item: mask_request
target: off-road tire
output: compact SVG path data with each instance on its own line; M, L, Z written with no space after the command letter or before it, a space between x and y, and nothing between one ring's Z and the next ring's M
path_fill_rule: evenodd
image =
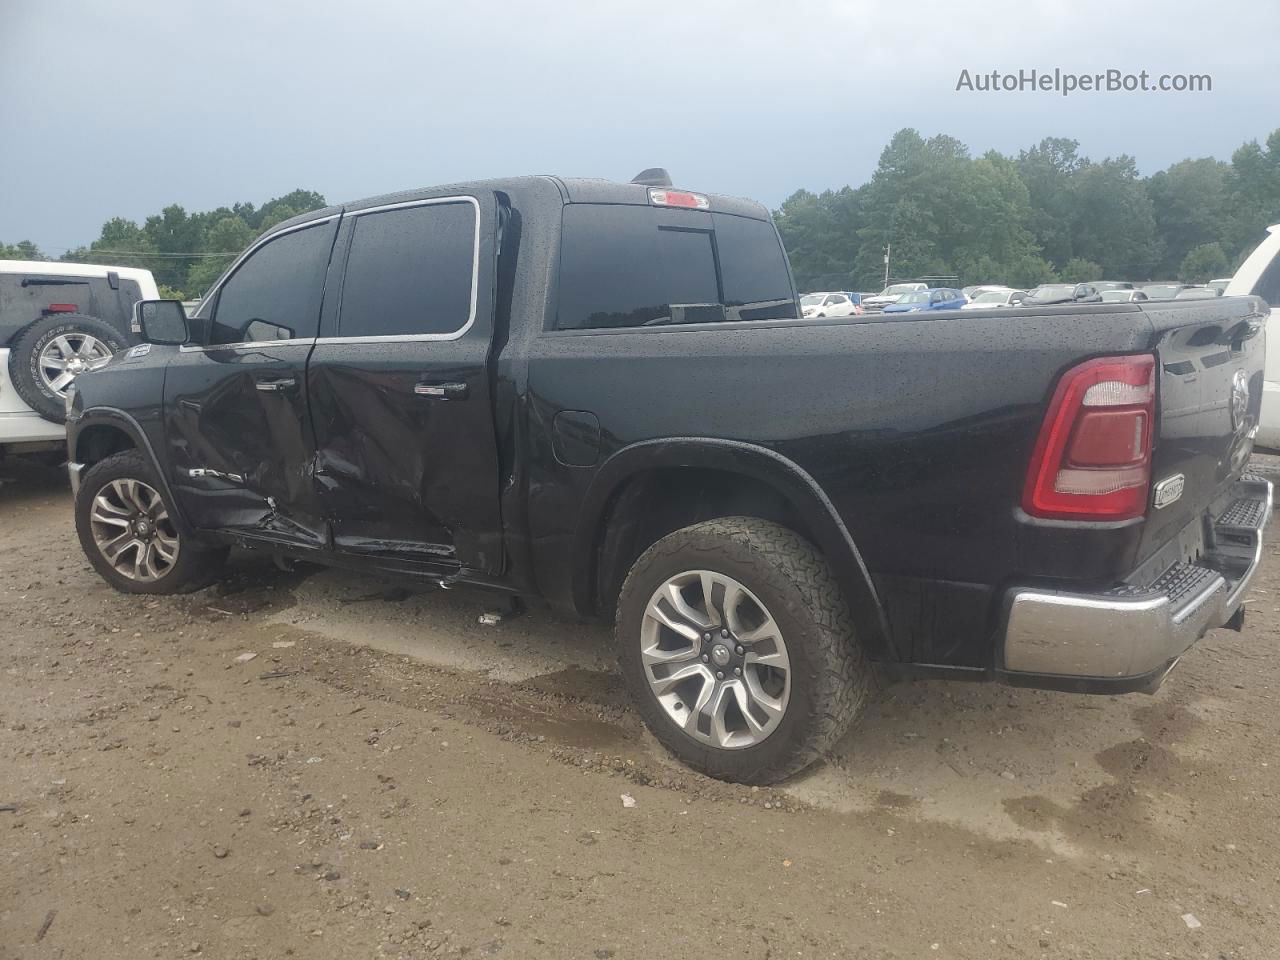
M130 450L115 454L97 463L84 474L76 498L74 509L77 532L82 548L93 567L110 585L120 592L136 594L171 594L191 592L210 585L217 579L229 552L227 547L211 547L197 542L177 529L179 547L176 560L163 576L154 580L135 580L123 575L112 566L96 543L91 526L90 517L95 498L114 480L129 479L141 481L159 493L171 517L174 508L148 459L140 451Z
M873 677L866 656L854 633L850 611L826 561L811 543L780 524L749 517L734 517L705 521L670 533L648 548L633 565L622 588L617 607L616 633L622 676L643 719L655 736L684 763L714 778L752 784L774 783L800 771L825 754L854 725L868 701ZM667 715L650 685L641 656L641 628L646 608L655 591L672 576L697 568L732 576L761 600L780 627L791 662L791 692L784 716L772 733L752 746L729 749L704 744L685 732Z
M127 347L126 339L116 328L99 319L79 314L60 314L37 321L21 331L11 344L8 363L10 379L22 400L43 418L55 423L65 423L65 403L63 397L49 389L40 374L38 361L41 353L53 339L68 334L89 334L117 353Z

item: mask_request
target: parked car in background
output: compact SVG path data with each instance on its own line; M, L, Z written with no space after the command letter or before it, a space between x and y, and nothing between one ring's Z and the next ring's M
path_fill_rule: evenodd
M1190 288L1194 285L1174 282L1153 283L1143 284L1139 287L1151 300L1173 300L1182 290Z
M886 306L882 312L887 314L924 311L961 309L968 301L959 289L947 288L933 288L904 294L895 302Z
M841 317L854 315L862 312L860 307L853 302L846 292L818 292L804 295L800 302L803 317Z
M1072 303L1094 303L1101 302L1101 294L1093 284L1078 283L1076 284L1044 284L1029 291L1023 305L1030 306L1037 306Z
M104 366L115 353L136 341L130 330L133 303L159 296L151 272L142 269L73 263L0 260L0 453L62 455L65 438L64 422L66 394L79 373Z
M1189 299L1213 299L1220 295L1219 292L1205 286L1191 286L1178 291L1174 299L1180 300Z
M1101 302L1140 302L1149 300L1148 296L1142 291L1134 289L1112 289L1100 291Z
M1219 295L1224 295L1227 288L1231 281L1231 278L1222 278L1208 281L1205 286L1216 291Z
M1257 296L1273 308L1268 327L1276 325L1276 318L1280 309L1280 223L1268 228L1267 235L1238 269L1225 290L1224 296ZM1257 443L1271 449L1280 449L1280 328L1267 331L1261 410Z
M84 376L74 391L67 425L76 530L88 560L112 587L129 594L175 594L212 581L232 545L354 569L542 597L560 609L613 622L622 678L654 735L684 761L712 776L757 783L781 780L822 756L858 718L880 665L900 676L949 677L1109 694L1154 689L1205 630L1242 622L1241 602L1261 556L1271 485L1245 474L1259 399L1235 385L1262 377L1264 314L1251 299L1120 309L1076 306L923 324L915 317L800 319L788 263L768 209L747 200L643 185L529 176L409 191L310 212L268 230L232 265L189 321L176 300L138 304L145 347Z
M1092 281L1088 283L1098 291L1101 292L1119 290L1132 290L1136 288L1132 282L1110 281Z
M871 297L863 298L862 305L868 312L876 312L897 301L903 295L928 289L928 285L923 282L903 282L888 285L879 293Z
M970 298L969 302L963 305L962 309L987 309L1016 306L1020 305L1026 298L1027 291L1006 288L986 288L984 292L980 292Z
M964 287L961 291L967 299L971 301L984 293L996 291L1006 291L1014 289L1006 285L1000 284L987 284L974 286Z

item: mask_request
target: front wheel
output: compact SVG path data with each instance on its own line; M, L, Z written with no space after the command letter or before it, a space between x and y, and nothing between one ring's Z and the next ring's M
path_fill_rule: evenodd
M209 549L183 536L173 518L172 508L160 492L161 485L149 461L136 449L112 455L92 467L84 476L75 503L76 528L84 552L98 573L118 591L129 593L168 594L193 591L214 581L229 551L224 548Z
M869 671L853 631L848 608L823 556L803 538L783 526L754 518L738 517L707 521L674 532L655 543L636 561L624 584L618 604L617 633L622 673L640 713L657 738L683 762L715 778L748 783L772 783L794 774L828 751L856 720L868 699Z

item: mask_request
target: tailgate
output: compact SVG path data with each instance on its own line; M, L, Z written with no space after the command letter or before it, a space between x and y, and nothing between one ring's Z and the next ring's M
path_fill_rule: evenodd
M1157 435L1152 462L1153 495L1137 557L1140 562L1173 543L1186 560L1193 560L1205 547L1206 518L1228 509L1232 483L1242 474L1252 448L1262 402L1266 305L1254 298L1236 297L1142 306L1153 325L1159 378Z

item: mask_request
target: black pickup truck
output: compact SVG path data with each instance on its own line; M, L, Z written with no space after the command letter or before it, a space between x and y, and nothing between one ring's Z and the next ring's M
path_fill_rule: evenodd
M749 782L775 781L809 764L849 728L866 702L873 671L1105 693L1153 690L1200 635L1222 625L1238 627L1271 504L1271 484L1245 473L1261 401L1265 305L1251 297L801 320L788 262L767 210L751 201L674 189L658 173L633 183L534 177L450 185L332 207L284 223L254 243L220 279L189 322L170 300L139 303L134 321L145 342L77 381L66 405L77 530L89 560L117 589L164 594L209 584L232 544L357 569L538 596L573 614L615 618L620 666L643 719L676 755L709 775Z

